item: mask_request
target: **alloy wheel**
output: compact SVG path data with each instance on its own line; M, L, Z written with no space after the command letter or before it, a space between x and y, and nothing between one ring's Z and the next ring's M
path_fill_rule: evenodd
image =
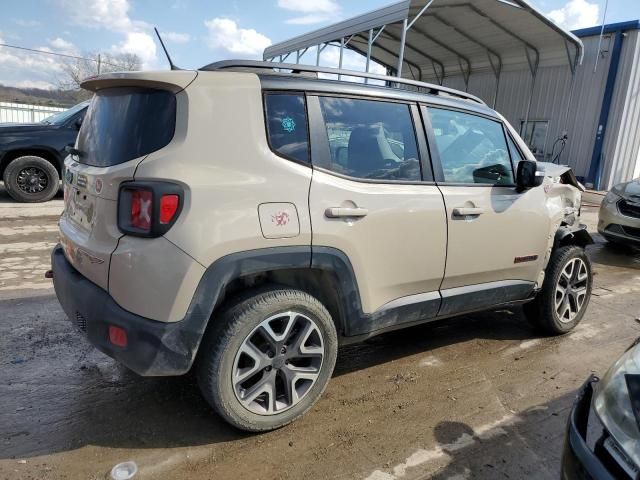
M587 296L589 277L587 264L580 258L571 258L563 268L557 282L555 292L555 307L559 320L564 323L571 322L581 310Z
M45 190L49 182L46 172L37 167L27 167L19 171L16 180L16 182L19 188L24 192L30 194L39 193Z
M314 385L320 373L325 352L324 343L321 332L316 323L306 315L292 310L271 316L260 323L244 340L235 357L232 375L233 388L237 399L248 410L259 415L274 415L289 409L298 404Z

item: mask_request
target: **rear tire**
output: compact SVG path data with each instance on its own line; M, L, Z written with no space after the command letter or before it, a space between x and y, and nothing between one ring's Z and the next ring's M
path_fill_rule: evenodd
M275 289L262 292L238 301L215 316L199 350L197 370L198 382L203 395L218 414L231 424L240 429L253 432L262 432L279 428L293 421L310 409L324 391L334 369L338 345L336 330L330 314L318 300L304 292L290 289Z
M524 311L529 321L546 334L551 335L560 335L570 332L581 320L588 306L591 294L592 284L592 278L591 263L583 248L576 246L566 246L554 250L546 270L545 279L542 287L534 300L524 305Z
M41 157L29 155L16 158L9 163L4 172L3 179L6 190L13 199L19 202L29 203L38 202L45 202L53 198L58 192L60 185L60 178L56 169L50 162Z

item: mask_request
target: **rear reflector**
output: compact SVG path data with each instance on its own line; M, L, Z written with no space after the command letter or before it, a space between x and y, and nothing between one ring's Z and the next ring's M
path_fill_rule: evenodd
M160 200L160 215L159 220L160 224L169 224L173 219L178 209L179 205L179 196L174 194L168 194L162 196Z
M152 191L140 189L131 190L131 213L130 224L131 226L145 231L149 231L151 227L152 201L153 197Z
M109 339L112 344L119 347L126 347L128 342L126 331L120 327L109 325Z

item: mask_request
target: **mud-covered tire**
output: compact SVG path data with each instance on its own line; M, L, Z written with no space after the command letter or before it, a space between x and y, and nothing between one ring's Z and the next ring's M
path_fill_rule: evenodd
M590 299L593 281L590 261L583 248L576 246L566 246L557 249L553 252L545 273L545 279L542 287L534 300L524 305L524 311L527 319L543 333L549 335L560 335L570 332L582 319L587 309ZM572 262L578 269L584 264L584 281L578 282L576 276L576 287L564 288L565 283L572 281L567 278L567 270ZM574 298L582 298L578 293L584 288L584 297L573 315L571 311L566 312L563 307L563 287L565 292L571 291L565 294L570 309L580 301Z
M29 203L38 202L45 202L53 198L59 190L60 184L60 178L56 169L50 162L43 158L37 156L29 155L16 158L9 163L6 168L3 175L3 179L6 190L13 199L19 202ZM31 179L37 181L37 185L29 183Z
M208 402L221 417L234 426L245 431L262 432L279 428L295 420L309 410L322 394L332 374L337 356L338 342L335 326L327 309L315 298L304 292L291 289L270 289L239 300L212 317L211 324L199 349L196 367L198 382L203 395ZM254 382L256 387L271 375L279 378L280 392L285 384L283 378L294 378L293 382L287 382L294 387L304 380L297 379L297 373L290 377L291 369L300 368L284 358L286 354L293 356L293 351L316 351L319 343L323 351L322 358L316 366L318 373L315 379L298 399L298 393L284 392L286 396L292 399L290 406L262 413L256 412L262 404L265 409L271 405L268 393L260 396L249 405L241 402L240 397L251 390L251 385L245 390L238 379L246 372L256 369L248 381ZM283 331L279 332L274 323L267 324L283 335L290 333L293 339L289 345L285 339L276 345L273 336L264 336L265 346L261 346L262 356L253 353L259 360L246 354L248 341L253 348L262 340L266 321L281 322ZM296 331L305 332L307 323L311 332L306 340ZM279 350L272 359L267 358L275 349ZM288 344L291 350L282 354L282 346L286 350ZM290 312L296 312L300 317L294 317ZM244 362L245 368L240 369L240 362ZM314 345L308 346L312 336ZM284 405L288 399L281 396ZM277 390L274 379L272 387ZM290 321L290 331L286 329ZM272 363L263 368L268 362Z

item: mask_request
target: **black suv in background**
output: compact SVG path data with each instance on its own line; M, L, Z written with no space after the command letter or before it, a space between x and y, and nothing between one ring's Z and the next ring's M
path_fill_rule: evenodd
M66 156L65 147L74 144L81 124L89 105L88 101L76 105L70 109L51 116L36 124L0 124L0 175L10 196L20 202L42 202L50 200L58 191L63 162Z

